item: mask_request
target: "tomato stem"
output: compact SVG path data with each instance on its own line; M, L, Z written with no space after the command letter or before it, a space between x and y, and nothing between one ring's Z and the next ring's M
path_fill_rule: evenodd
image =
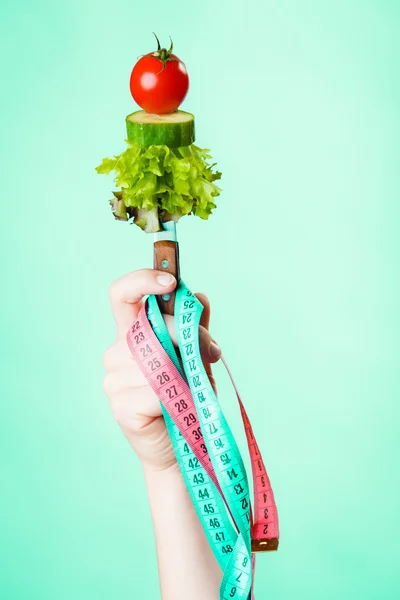
M158 46L157 50L160 51L161 49L161 45L157 36L153 31L153 34L155 37L157 41Z
M171 43L170 47L168 50L165 48L161 48L161 46L158 38L154 32L153 33L156 38L158 44L158 48L157 49L153 54L153 56L157 58L162 62L163 66L160 72L162 72L163 71L165 67L167 62L171 60L176 60L175 58L170 55L172 55L173 47L173 42L171 36L169 36Z

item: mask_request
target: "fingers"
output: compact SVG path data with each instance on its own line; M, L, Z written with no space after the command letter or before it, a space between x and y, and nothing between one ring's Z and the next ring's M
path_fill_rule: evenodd
M221 351L217 345L213 341L209 332L205 327L201 326L199 328L199 341L203 362L214 363L218 361L221 355ZM178 341L176 335L174 324L174 316L164 314L163 316L174 346L178 347Z
M132 384L136 386L143 386L147 384L147 380L138 366L130 351L125 339L120 338L120 340L108 347L103 354L102 361L104 369L107 375L111 374L113 376L123 372L128 373L131 378Z
M209 331L210 317L210 303L208 297L203 293L198 292L194 294L198 299L203 306L203 309L200 320L200 325ZM215 362L220 358L221 354L220 348L213 337L211 337L211 341L207 340L209 353L213 358L208 362ZM206 361L208 356L204 353L203 358L206 357Z
M196 293L194 294L203 306L203 309L200 320L200 325L201 325L207 329L209 329L210 315L210 304L207 296L203 293Z
M172 292L176 285L176 279L171 275L165 272L151 269L143 269L129 273L113 282L110 288L110 298L112 310L117 326L118 332L118 336L125 336L127 331L140 309L144 295L157 294L157 295Z
M113 313L118 329L118 338L125 337L127 331L136 317L142 304L143 297L152 294L159 295L173 291L176 286L176 279L171 275L162 271L150 269L143 269L129 273L113 282L110 288L110 299ZM199 339L203 362L214 363L221 357L221 351L211 336L208 330L210 319L210 304L206 295L202 293L194 294L203 306L200 322ZM167 315L163 315L174 345L178 346L177 340L174 328L174 317Z
M201 353L203 361L209 363L214 363L218 361L221 356L221 350L211 336L208 330L204 327L200 325L199 332L199 337Z

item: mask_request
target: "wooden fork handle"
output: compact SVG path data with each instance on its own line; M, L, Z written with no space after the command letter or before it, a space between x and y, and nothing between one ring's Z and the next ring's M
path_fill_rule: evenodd
M175 242L167 240L162 240L154 242L154 269L171 273L176 279L178 283L180 278L179 265L179 251L178 242ZM162 313L173 315L174 311L175 295L176 295L175 290L169 294L157 296L157 301Z

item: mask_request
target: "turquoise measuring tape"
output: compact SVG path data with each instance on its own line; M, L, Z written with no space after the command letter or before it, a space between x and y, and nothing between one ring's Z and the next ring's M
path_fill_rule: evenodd
M255 560L254 552L277 549L279 532L277 512L271 485L248 418L232 377L225 362L239 401L251 458L254 493L254 523L248 479L241 455L202 362L199 338L199 327L203 306L180 278L176 291L174 310L174 320L180 356L180 360L166 326L155 296L149 295L127 335L128 345L139 366L159 398L168 431L178 464L194 506L213 552L223 572L220 590L220 600L252 600Z
M187 382L190 388L204 438L218 482L229 505L232 515L239 527L239 534L232 528L227 508L215 486L193 453L163 406L163 412L168 430L178 463L193 503L211 547L223 571L220 593L220 600L234 598L248 600L252 581L252 566L250 524L250 501L247 477L240 453L204 368L201 358L198 331L203 306L180 279L176 294L175 327ZM156 300L155 296L150 296L147 316L159 341L176 366L179 372L183 374L178 358Z

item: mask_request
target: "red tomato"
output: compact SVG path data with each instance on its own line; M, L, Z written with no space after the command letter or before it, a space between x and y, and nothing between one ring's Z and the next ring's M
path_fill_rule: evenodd
M164 49L159 50L141 57L135 65L132 71L130 81L130 88L132 96L138 105L144 110L150 113L159 114L165 114L175 112L183 101L187 93L189 85L189 77L184 63L175 55L170 53ZM164 61L159 57L164 57Z

